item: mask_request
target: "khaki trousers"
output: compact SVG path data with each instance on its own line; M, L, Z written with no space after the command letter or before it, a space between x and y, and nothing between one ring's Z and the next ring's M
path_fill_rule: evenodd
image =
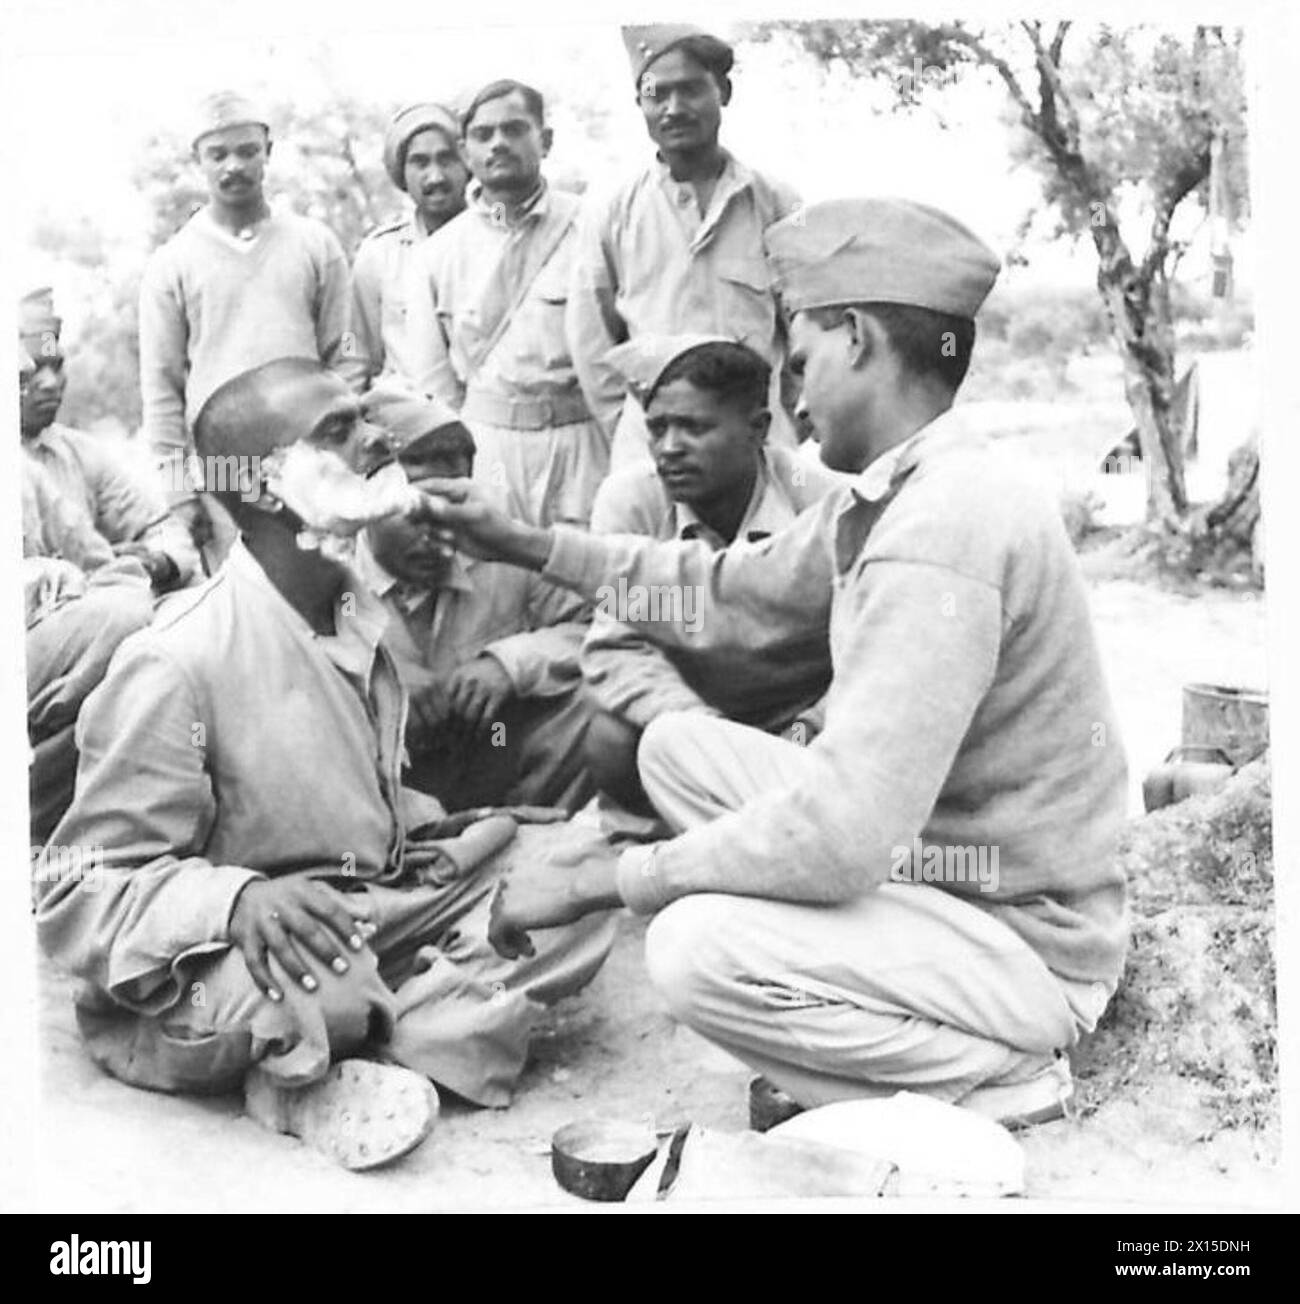
M93 1058L116 1078L154 1090L211 1093L235 1090L255 1062L287 1086L302 1086L322 1077L332 1060L360 1052L408 1067L481 1106L507 1106L526 1060L529 1036L543 1007L581 988L595 975L613 943L617 920L611 912L590 916L574 925L531 933L536 955L511 961L499 957L486 940L488 909L507 854L543 856L550 839L596 836L562 826L523 826L513 846L464 877L449 883L395 887L330 880L336 886L364 893L375 930L364 953L349 955L350 970L341 977L317 961L310 966L320 988L311 994L271 962L284 1002L271 1002L255 985L240 953L229 946L186 966L187 983L178 1002L155 1018L128 1010L90 989L79 995L76 1010L80 1031Z
M609 471L609 441L596 421L589 420L546 429L520 430L468 420L476 445L473 478L490 489L512 515L542 528L557 522L587 527L595 494Z
M1080 1027L1096 1020L1109 993L1069 990L1012 930L985 911L931 885L888 883L845 905L819 906L718 894L684 896L661 911L647 930L646 953L650 976L678 1019L755 1068L805 1106L916 1089L955 1102L983 1083L1012 1083L1033 1075L1076 1040ZM670 828L682 832L793 782L803 765L803 748L747 726L703 715L676 712L653 721L643 736L638 760L645 789Z

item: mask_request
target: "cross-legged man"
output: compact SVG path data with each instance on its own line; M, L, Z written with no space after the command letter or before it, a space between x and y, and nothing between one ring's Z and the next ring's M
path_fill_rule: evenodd
M642 618L640 632L669 647L725 645L778 659L816 633L828 638L831 679L823 731L806 748L732 721L687 712L659 716L642 734L639 774L653 805L678 836L587 866L565 889L521 869L509 882L493 935L510 954L530 927L553 926L620 903L653 917L645 942L649 974L679 1019L753 1066L804 1106L915 1089L1010 1122L1058 1116L1072 1087L1065 1052L1096 1023L1120 980L1126 942L1125 881L1114 854L1126 809L1126 767L1092 629L1086 587L1054 500L950 410L974 348L974 317L997 276L997 256L950 215L911 201L873 199L820 203L769 232L770 252L790 321L791 358L825 463L855 479L765 543L713 553L706 543L600 538L557 526L545 531L507 520L483 498L451 482L427 486L446 496L435 514L480 552L528 566L587 595L617 580L693 591L696 626Z
M584 740L591 709L583 690L578 655L590 619L590 607L569 591L516 568L483 561L451 549L430 524L397 516L372 524L358 541L356 571L383 603L390 619L386 639L412 703L406 738L412 762L405 781L436 798L450 811L490 806L549 806L573 812L590 798L594 789L584 761ZM471 476L475 451L471 433L441 405L375 390L365 398L366 415L386 433L410 479L417 484L429 476L455 478Z
M651 463L636 463L613 473L597 493L591 529L600 534L638 534L660 539L702 539L716 549L757 543L788 527L799 514L844 482L834 473L768 441L770 367L748 346L720 336L641 336L613 349L611 359L646 416ZM742 649L662 649L618 618L618 591L598 611L583 647L582 666L587 693L596 709L587 733L586 760L604 796L637 815L650 813L635 763L641 733L656 717L671 711L691 711L733 719L808 742L820 726L822 698L828 683L825 648L816 643L803 655L772 661L746 659Z
M529 1034L543 1005L581 986L597 971L612 941L612 920L597 918L539 937L535 954L520 963L503 961L485 941L490 902L514 828L507 819L436 845L410 837L442 808L399 783L406 700L382 638L383 612L348 566L311 543L303 517L270 488L276 454L303 453L327 483L365 474L389 456L381 433L362 421L357 397L316 362L288 358L235 377L210 395L194 426L198 452L238 458L243 492L224 495L241 535L216 577L176 598L151 627L126 643L81 713L77 794L53 841L97 852L95 879L73 873L38 876L37 936L52 960L82 980L75 1013L89 1052L102 1067L128 1083L163 1091L223 1092L244 1083L253 1115L283 1130L300 1132L354 1167L418 1143L430 1121L409 1081L373 1069L340 1077L330 1062L359 1055L400 1065L480 1105L506 1106L524 1065ZM404 1100L395 1136L368 1092L390 1093Z

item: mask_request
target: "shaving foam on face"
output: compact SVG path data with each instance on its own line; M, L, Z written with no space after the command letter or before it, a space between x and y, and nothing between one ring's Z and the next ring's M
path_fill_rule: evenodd
M351 537L368 524L390 516L410 513L422 503L422 494L410 484L400 464L392 461L369 477L358 476L334 453L299 441L263 459L266 490L290 508L304 523L306 535Z

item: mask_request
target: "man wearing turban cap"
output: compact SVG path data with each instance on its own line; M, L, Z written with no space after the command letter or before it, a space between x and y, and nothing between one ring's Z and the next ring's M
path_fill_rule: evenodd
M410 215L378 227L362 242L353 264L353 322L357 346L355 358L349 361L349 375L365 387L387 371L409 378L416 374L407 346L407 281L411 274L412 255L423 241L463 211L469 172L460 153L460 127L451 111L439 104L428 102L408 106L394 115L385 132L383 151L384 168L395 186L413 201Z

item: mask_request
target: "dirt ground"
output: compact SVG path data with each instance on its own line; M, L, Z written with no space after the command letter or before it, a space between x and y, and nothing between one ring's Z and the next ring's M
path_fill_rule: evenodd
M40 1028L43 1086L40 1145L41 1205L53 1211L415 1211L586 1207L556 1187L549 1171L548 1138L560 1124L589 1113L742 1129L746 1121L746 1068L671 1021L647 984L640 956L641 924L628 917L609 963L588 990L552 1011L536 1039L534 1056L515 1106L499 1113L448 1107L428 1143L399 1166L373 1175L347 1174L290 1139L271 1136L243 1117L236 1098L196 1101L138 1092L106 1078L85 1058L72 1024L68 982L47 968L41 974ZM1046 1125L1024 1135L1030 1195L1067 1205L1274 1207L1282 1197L1272 1133L1217 1129L1185 1081L1167 1076L1138 1084L1083 1118ZM1219 592L1187 597L1134 581L1095 581L1094 604L1103 652L1130 755L1134 812L1140 810L1140 776L1179 740L1182 683L1195 680L1266 686L1262 602L1257 595Z

